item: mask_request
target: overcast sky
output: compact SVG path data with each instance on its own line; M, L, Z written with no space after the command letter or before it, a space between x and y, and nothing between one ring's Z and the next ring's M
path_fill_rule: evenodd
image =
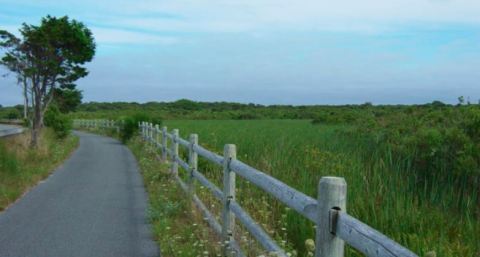
M84 0L80 1L60 0L0 0L0 28L15 32L21 23L39 24L40 18L48 14L56 16L66 15L83 22L93 31L97 44L97 56L88 66L91 75L78 81L79 88L84 91L84 101L170 101L183 98L205 101L230 101L269 104L336 104L372 102L376 104L423 103L437 100L454 103L460 94L476 103L480 97L480 0L295 0L161 0ZM12 105L22 102L20 89L11 75L10 78L0 78L0 105Z

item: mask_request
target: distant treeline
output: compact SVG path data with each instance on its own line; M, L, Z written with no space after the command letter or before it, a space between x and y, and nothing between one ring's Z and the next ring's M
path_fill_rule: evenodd
M303 106L283 105L273 105L247 104L227 102L199 102L184 99L173 102L150 102L142 104L134 102L120 102L104 103L94 102L84 103L79 106L75 112L70 115L75 118L103 118L114 119L133 115L139 112L148 114L163 119L235 119L239 120L250 119L311 119L319 122L336 123L350 123L364 116L367 110L369 115L380 116L386 113L390 113L395 110L404 110L410 108L425 108L452 107L452 105L448 105L438 101L429 104L409 106L405 105L373 105L369 103L358 105L307 105Z

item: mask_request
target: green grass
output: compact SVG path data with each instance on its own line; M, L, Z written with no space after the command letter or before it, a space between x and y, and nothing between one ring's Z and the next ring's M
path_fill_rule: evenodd
M128 145L136 157L139 165L149 197L149 201L148 218L152 225L154 236L160 247L162 256L168 257L171 256L191 257L202 256L217 256L220 251L218 240L214 232L204 226L199 225L203 222L201 215L196 211L191 202L187 200L187 196L169 173L168 166L159 162L151 148L145 147L144 142L137 137L129 141Z
M26 191L48 175L71 154L78 144L78 138L72 135L62 140L58 139L50 129L44 129L40 141L40 146L36 149L29 149L29 137L28 133L23 134L7 138L0 139L0 211L3 210L17 199Z
M169 129L179 128L181 136L187 139L188 133L198 133L200 144L221 154L224 144L232 143L237 145L237 158L279 179L291 186L315 198L318 180L323 176L340 176L346 179L348 186L348 213L368 224L422 256L429 251L434 251L440 256L479 256L480 224L475 203L465 204L464 208L454 208L456 200L462 198L458 190L449 185L437 185L427 188L414 188L408 175L412 174L385 152L370 156L372 146L368 141L344 132L351 127L340 125L312 125L308 120L255 120L237 121L204 120L188 121L165 121ZM267 231L291 252L303 256L307 254L304 248L305 239L314 238L314 229L313 224L282 205L247 182L237 178L238 200ZM210 164L200 157L199 168L210 180L221 186L221 169ZM199 195L218 212L218 203L209 198L201 189ZM348 248L346 256L360 256L357 252Z

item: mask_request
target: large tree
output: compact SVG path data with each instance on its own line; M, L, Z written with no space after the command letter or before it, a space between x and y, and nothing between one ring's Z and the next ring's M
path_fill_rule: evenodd
M16 74L20 82L24 85L26 98L30 97L33 111L32 120L32 147L37 145L39 132L43 126L43 116L49 105L54 99L58 88L75 90L74 82L88 74L84 64L92 60L95 53L95 43L91 32L83 23L70 19L66 16L59 18L48 16L43 18L39 26L23 24L20 30L21 39L4 30L0 30L0 47L4 48L6 52L0 61L0 63Z
M55 94L55 98L54 100L57 106L62 113L66 113L74 111L81 103L83 96L81 91L77 89L73 88L56 88L54 94Z

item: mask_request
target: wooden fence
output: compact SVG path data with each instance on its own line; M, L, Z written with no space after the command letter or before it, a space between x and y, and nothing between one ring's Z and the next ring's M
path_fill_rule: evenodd
M231 144L225 144L223 156L219 155L204 148L198 142L198 135L192 133L187 140L180 138L178 128L168 132L166 127L161 127L145 122L138 123L142 138L161 151L163 161L169 161L171 165L171 172L179 183L202 213L206 221L222 239L224 243L224 255L244 256L239 245L233 237L237 219L272 256L287 256L285 252L243 208L235 200L235 181L237 175L249 181L301 215L316 224L315 251L315 257L344 257L344 244L346 243L366 255L372 257L413 257L417 255L369 226L349 215L346 210L347 184L343 178L335 177L322 177L318 184L318 195L315 199L256 169L236 159L236 146ZM221 223L217 220L195 193L194 180L196 180L211 191L214 197L222 202ZM219 188L207 179L198 169L198 155L223 168L223 189ZM180 145L188 150L188 160L180 159L179 152ZM178 175L178 167L183 168L188 174L186 183ZM92 124L87 121L79 124L83 124L92 128Z
M76 119L74 120L73 121L73 127L75 128L100 129L115 129L118 133L123 126L123 122L122 120L114 121L115 120L97 119L90 120L84 119Z

